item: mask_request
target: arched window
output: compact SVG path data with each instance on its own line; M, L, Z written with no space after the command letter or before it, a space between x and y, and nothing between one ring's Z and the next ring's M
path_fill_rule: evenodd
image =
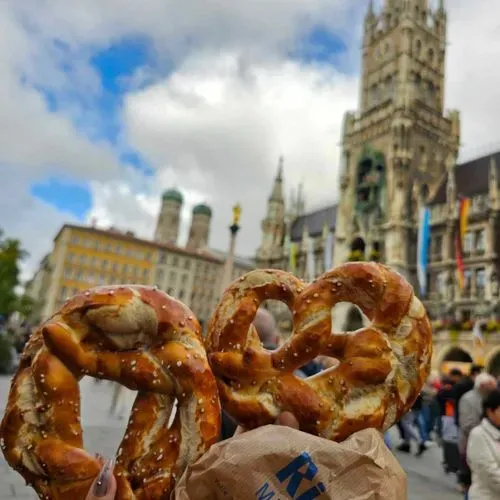
M431 48L429 48L427 52L427 58L430 65L434 64L434 60L435 56L434 50Z
M365 253L366 245L364 241L361 237L356 237L351 244L351 251L349 257L349 261L361 261L365 260Z
M373 84L371 88L371 104L374 106L378 104L379 98L379 90L377 85L375 84Z
M420 56L422 49L422 44L421 40L417 40L415 44L415 51L417 56Z

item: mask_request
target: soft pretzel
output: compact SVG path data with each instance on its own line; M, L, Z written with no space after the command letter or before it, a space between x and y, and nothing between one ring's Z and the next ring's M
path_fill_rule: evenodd
M309 286L289 273L277 270L258 270L250 272L232 284L225 292L209 323L206 343L212 368L217 378L222 405L232 417L245 427L252 428L273 422L282 411L292 411L299 421L301 430L340 442L354 432L369 427L386 430L411 408L429 373L432 350L432 333L426 311L408 283L401 275L378 263L352 263L342 265L324 274ZM293 313L293 331L289 339L274 351L263 350L252 322L260 304L269 298L286 303ZM339 302L350 302L358 306L372 323L354 332L340 333L332 332L332 307ZM340 361L337 365L306 379L298 379L292 372L318 355L333 357Z
M0 445L9 464L18 471L44 500L78 500L84 498L100 468L100 462L84 451L80 421L79 380L85 375L116 381L138 392L124 436L117 454L115 473L117 481L117 500L152 500L167 498L186 466L197 459L217 440L220 428L220 407L215 380L208 364L200 335L200 325L189 309L180 302L153 288L137 286L99 287L80 294L71 299L50 319L37 330L25 347L18 370L13 379L5 413L0 429ZM167 425L176 398L178 402L178 410L170 429Z

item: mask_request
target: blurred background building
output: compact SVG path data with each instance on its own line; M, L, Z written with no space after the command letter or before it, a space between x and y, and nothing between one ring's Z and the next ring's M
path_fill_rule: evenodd
M444 110L446 38L447 15L442 1L432 10L426 0L405 2L386 1L381 11L375 13L372 2L365 17L359 111L345 113L342 146L339 203L311 212L305 212L305 201L301 187L286 201L284 190L285 169L281 158L268 202L266 218L262 221L262 239L256 255L257 266L286 269L309 281L334 265L351 260L376 260L390 265L408 278L420 295L434 321L435 341L434 363L436 367L447 361L470 363L474 358L500 373L500 304L499 287L500 265L500 152L457 165L460 142L460 118L458 110ZM353 330L363 322L362 314L350 304L342 304L334 310L334 326L336 330ZM285 307L273 304L274 311L281 317L281 324L290 326L290 316Z
M177 242L180 223L180 215L183 199L181 192L172 189L164 192L154 240L139 239L130 231L121 231L115 228L104 229L91 226L64 225L54 239L53 251L43 259L34 277L27 285L27 293L39 303L39 320L46 319L71 296L90 287L126 283L155 285L191 308L199 320L205 325L218 301L227 255L222 251L209 249L207 245L210 229L211 209L205 204L194 206L187 247L180 247ZM232 255L231 279L235 279L255 267L253 261Z

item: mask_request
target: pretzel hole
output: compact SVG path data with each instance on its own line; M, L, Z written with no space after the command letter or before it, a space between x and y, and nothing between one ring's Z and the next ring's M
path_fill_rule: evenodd
M123 438L137 392L109 381L86 376L80 380L81 425L83 430L84 448L91 454L97 453L107 457L114 457ZM111 415L112 404L116 405L114 413Z
M273 351L286 340L292 328L292 314L288 306L284 303L278 300L271 299L267 299L260 304L259 311L254 320L253 325L256 329L258 336L263 348L268 351Z
M331 315L332 319L332 332L339 333L346 333L355 331L368 325L370 321L357 305L349 302L338 302L332 309Z

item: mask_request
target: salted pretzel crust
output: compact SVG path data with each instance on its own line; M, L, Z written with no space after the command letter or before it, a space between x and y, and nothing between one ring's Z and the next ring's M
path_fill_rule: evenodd
M292 411L298 419L301 430L333 440L342 441L355 431L370 427L386 431L412 407L429 373L432 353L432 331L426 311L409 284L401 275L385 266L375 263L353 262L334 268L310 284L306 284L289 273L278 270L258 270L250 272L236 281L226 290L210 321L206 342L210 363L217 379L222 405L233 418L248 429L273 422L282 411ZM293 332L287 341L274 351L267 351L261 345L252 322L261 303L269 298L286 303L293 314ZM351 302L360 308L370 321L369 325L354 332L332 333L332 308L339 302ZM306 379L297 378L292 372L320 354L339 360L338 365Z
M215 379L210 369L201 339L201 328L193 313L182 303L151 287L128 285L93 289L75 296L34 333L25 347L18 369L13 379L4 416L0 428L0 444L8 463L22 475L43 500L76 500L85 498L91 484L100 470L100 461L84 451L80 418L79 380L85 375L115 381L138 392L124 436L117 454L115 473L117 481L117 500L156 500L167 498L187 465L195 461L217 440L220 429L220 407ZM166 426L176 398L178 402L178 409L170 429Z

